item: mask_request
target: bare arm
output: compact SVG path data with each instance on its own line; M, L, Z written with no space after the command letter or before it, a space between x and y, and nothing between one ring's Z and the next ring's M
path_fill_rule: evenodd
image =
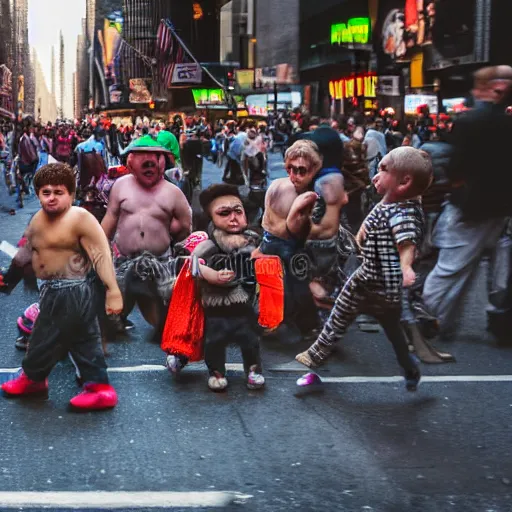
M305 192L297 197L293 203L286 220L286 225L289 233L299 240L305 240L308 238L311 228L311 215L313 208L318 196L315 192Z
M345 203L346 193L344 187L344 182L342 174L332 174L318 180L315 186L315 192L324 199L326 206L326 211L324 216L319 224L312 224L310 234L310 239L315 239L322 233L329 231L335 231L339 224L339 218L341 210L341 204Z
M34 221L37 217L37 214L31 221L23 235L23 238L26 239L25 243L21 245L13 259L8 269L5 273L0 273L0 292L6 293L10 293L23 278L26 270L28 266L32 267L32 256L33 252L31 243L32 227Z
M174 188L174 195L173 199L175 204L170 229L170 233L175 241L179 241L183 240L191 233L192 223L192 211L183 192L173 185L169 185Z
M113 240L115 235L120 214L120 186L116 182L112 188L109 198L107 210L106 214L101 223L101 226L106 236L109 241Z
M407 241L398 245L398 249L400 258L400 262L403 275L403 286L408 287L412 285L415 281L416 277L415 273L412 267L415 258L416 246L411 242L407 242Z
M199 266L201 278L213 285L221 286L228 283L233 280L234 276L234 271L225 270L217 271L205 265L200 264Z
M108 240L97 221L88 211L81 210L79 214L79 221L77 226L80 245L86 252L92 264L94 269L105 286L107 290L106 299L106 310L108 314L117 314L121 313L123 307L121 294L117 282Z

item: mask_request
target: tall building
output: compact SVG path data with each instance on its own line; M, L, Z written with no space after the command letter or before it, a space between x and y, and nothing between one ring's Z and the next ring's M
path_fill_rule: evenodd
M256 12L256 67L268 67L283 64L290 64L294 70L298 70L299 60L299 0L258 0ZM316 3L312 0L308 1L314 9Z
M51 53L51 92L55 98L56 96L56 86L55 69L56 71L55 62L55 50L54 46L52 46Z
M76 74L74 82L75 92L74 113L74 117L78 119L82 117L84 109L87 107L89 95L88 92L88 78L89 72L87 49L87 40L85 31L86 27L86 21L85 17L82 21L82 34L78 34L77 41L76 70Z
M123 81L126 85L131 78L140 78L151 80L153 70L146 59L141 58L141 55L150 59L155 58L156 35L161 19L171 17L171 3L167 0L124 0L123 7L124 23L123 36L130 46L123 49ZM183 4L188 0L182 0Z
M13 113L14 109L12 85L13 47L13 32L12 13L11 0L1 0L0 3L0 115L9 117Z
M59 116L64 119L65 112L64 108L65 88L65 51L64 40L63 35L61 30L60 35L60 44L59 67L59 87L60 85L59 94Z
M255 46L256 40L254 36L255 32L255 0L231 0L221 8L220 17L220 62L227 65L231 65L242 68L255 68Z
M32 51L32 64L34 71L35 99L35 119L41 123L54 122L58 115L55 95L49 90L40 62L35 51Z
M18 113L24 113L33 114L34 110L34 91L33 76L28 39L28 0L12 0L12 9L11 14L13 22L13 92L16 98L18 105Z

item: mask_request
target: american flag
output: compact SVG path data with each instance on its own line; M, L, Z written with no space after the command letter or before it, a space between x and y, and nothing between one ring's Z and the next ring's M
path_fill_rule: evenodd
M157 40L156 40L160 79L163 86L167 88L171 87L172 83L172 78L175 64L187 63L191 61L181 45L176 39L168 25L163 20L159 26L157 33Z
M167 56L172 53L174 45L174 38L170 29L166 24L162 21L159 26L157 34L157 52L163 57Z

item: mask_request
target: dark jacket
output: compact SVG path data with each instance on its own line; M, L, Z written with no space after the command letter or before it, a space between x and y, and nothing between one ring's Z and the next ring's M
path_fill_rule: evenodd
M334 168L341 169L343 161L343 143L337 131L326 125L322 125L312 132L305 132L295 135L293 142L300 140L311 140L317 145L323 158L323 168Z
M441 211L441 206L445 199L445 197L451 190L451 184L447 177L447 173L453 151L451 144L441 141L431 141L423 144L420 148L429 154L432 160L433 172L433 182L427 191L423 194L422 201L423 207L426 213L435 213Z
M452 133L453 156L446 172L454 187L451 197L451 202L462 210L465 221L480 221L512 215L512 203L510 199L512 187L512 165L510 157L510 150L512 139L512 117L505 114L504 107L495 106L491 108L481 108L468 112L455 123Z

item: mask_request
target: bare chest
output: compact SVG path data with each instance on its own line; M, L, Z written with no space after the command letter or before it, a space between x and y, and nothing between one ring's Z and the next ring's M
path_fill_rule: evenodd
M156 191L143 191L138 190L134 191L127 191L122 197L120 202L121 214L123 215L143 214L162 219L167 220L171 218L173 213L173 206L172 198L162 190Z
M33 229L30 236L30 242L33 249L36 253L42 250L71 251L80 252L80 246L78 238L74 232L73 226L65 221L56 225L48 225L42 224Z
M278 190L274 193L270 199L270 205L272 209L277 216L282 218L286 218L291 209L293 203L298 196L294 189L292 190L285 190Z

